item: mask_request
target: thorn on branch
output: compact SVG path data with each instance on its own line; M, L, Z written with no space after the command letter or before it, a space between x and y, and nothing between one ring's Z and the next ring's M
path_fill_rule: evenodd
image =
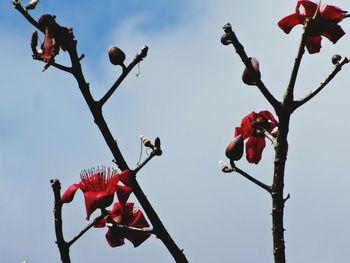
M288 193L286 197L283 198L284 203L290 198L290 194Z

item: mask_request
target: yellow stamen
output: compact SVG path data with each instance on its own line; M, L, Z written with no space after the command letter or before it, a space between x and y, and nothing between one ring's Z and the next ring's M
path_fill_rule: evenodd
M317 8L312 19L314 20L316 18L318 11L319 13L321 2L321 0L319 0L317 7Z

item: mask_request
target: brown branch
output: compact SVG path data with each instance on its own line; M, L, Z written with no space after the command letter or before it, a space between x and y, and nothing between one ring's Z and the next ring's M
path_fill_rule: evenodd
M226 34L222 37L225 38L225 44L231 44L233 45L235 49L237 54L239 55L249 72L251 74L256 77L257 80L255 84L259 89L264 96L273 107L276 111L279 110L280 106L280 102L273 96L262 81L260 77L258 77L249 58L246 53L243 46L239 41L232 29L231 25L229 23L224 26L224 30Z
M303 98L297 101L294 101L293 107L293 111L304 104L310 100L315 96L332 80L342 68L345 64L349 63L349 58L347 57L345 57L341 62L336 64L334 68L325 80L318 85L320 86L317 87L306 96Z
M272 190L271 191L271 186L269 186L263 183L255 178L244 171L240 169L235 165L233 161L231 161L231 167L229 167L220 162L221 168L223 172L227 173L234 172L238 173L250 181L257 185L271 194Z
M64 239L62 227L62 206L60 190L61 190L61 186L59 180L55 179L54 180L50 180L52 189L53 189L55 202L54 207L55 228L55 232L57 241L56 242L59 249L61 260L64 263L70 263L69 246L69 245Z
M306 41L306 37L308 32L308 28L309 28L312 22L311 20L307 19L304 28L303 34L302 34L297 56L295 59L294 65L292 71L289 83L285 93L283 103L286 104L286 103L291 104L293 100L294 96L294 89L299 69L303 55L305 52Z
M146 56L148 48L146 47L141 50L133 61L120 77L106 94L100 101L95 101L90 91L89 85L86 81L81 66L80 61L82 57L79 58L76 47L76 41L72 41L67 49L72 65L72 73L76 80L79 88L94 118L95 123L99 129L113 155L115 161L121 171L130 170L118 146L117 142L112 135L104 118L102 112L102 106L109 98L134 66L138 63ZM183 252L176 244L164 226L136 180L135 175L132 178L132 187L135 195L154 228L154 232L163 243L174 258L176 262L184 263L188 262ZM63 239L61 213L61 206L59 192L56 199L59 200L58 204L60 204L58 212L59 212L59 221L56 226L57 235L60 238L58 243L61 254L65 257L63 262L69 262L69 247ZM29 16L27 12L26 13L18 1L14 1L15 8L32 24L40 30L36 21Z
M90 229L102 218L106 215L103 214L97 217L83 229L79 232L79 234L75 236L73 239L66 244L70 247L74 243Z
M50 64L49 65L54 67L58 69L72 74L73 72L72 68L70 67L65 66L55 62L50 62ZM48 62L46 61L39 56L38 56L34 54L32 55L33 59L38 60L44 62Z
M123 71L119 78L117 80L108 91L98 102L101 107L103 106L112 95L122 82L125 78L130 72L134 67L136 65L140 62L147 56L148 48L147 46L144 46L137 54L132 62L125 68L123 68Z
M42 32L44 33L44 29L40 27L37 21L30 15L29 14L22 6L18 0L13 0L12 2L16 10L18 10L28 21L30 23L36 28Z

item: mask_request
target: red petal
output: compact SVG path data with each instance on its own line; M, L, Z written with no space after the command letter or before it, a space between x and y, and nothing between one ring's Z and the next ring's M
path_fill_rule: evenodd
M306 16L304 15L296 14L292 14L286 17L285 17L278 22L278 26L286 33L288 34L294 27L295 26L299 24L303 24L306 18Z
M134 245L135 248L141 244L150 237L151 234L149 233L135 232L125 237Z
M258 164L261 159L263 149L265 148L265 139L262 137L258 137L250 136L247 142L246 143L246 159L247 159L249 163L253 163Z
M147 239L150 237L150 233L136 232L134 232L132 233L126 237L129 241L133 243L134 247L137 247ZM150 227L144 216L141 210L137 210L136 212L135 210L133 217L134 217L130 225L131 226L138 228Z
M321 44L321 36L307 36L306 42L306 46L309 53L312 54L320 52Z
M149 225L141 210L136 210L133 215L133 218L131 224L130 222L130 226L136 227L139 228L149 227Z
M243 139L244 139L248 138L251 134L253 130L251 125L251 121L254 120L254 116L257 114L254 112L251 113L243 118L241 122L241 127L236 127L235 136L235 137L241 134Z
M126 171L121 172L118 176L121 182L125 185L130 187L132 186L132 182L130 172L129 170L124 170Z
M70 203L72 201L77 190L78 188L79 190L80 186L79 184L74 184L70 186L64 193L61 198L62 203Z
M329 39L329 40L335 44L345 33L342 28L338 25L329 25L323 33L322 31L322 35Z
M90 216L96 209L101 208L105 208L111 205L113 201L113 195L111 195L105 192L84 192L86 211L87 215L86 219L89 220Z
M300 14L300 5L304 7L304 12L301 12L304 15L308 17L313 16L314 16L316 11L318 7L318 4L315 3L307 0L299 0L296 7L296 13L299 14Z
M272 113L268 112L270 111L264 110L266 111L261 111L257 114L260 116L265 119L267 119L273 122L273 123L278 124L277 120L275 118Z
M124 244L124 238L121 236L119 231L108 230L105 236L107 241L111 247L115 247L120 246Z
M129 197L132 192L132 191L131 187L118 185L117 188L117 196L120 203L124 206L126 203Z
M343 20L344 16L343 10L342 10L338 7L330 5L327 5L322 9L321 14L322 18L326 20L330 20L333 22L338 23Z

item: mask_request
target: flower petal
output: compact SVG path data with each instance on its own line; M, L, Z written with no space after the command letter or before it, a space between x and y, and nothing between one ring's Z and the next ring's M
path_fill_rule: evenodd
M321 46L321 36L317 35L319 36L307 36L306 42L306 46L309 53L312 54L320 52Z
M334 45L345 33L342 28L338 25L334 24L330 24L322 33L322 35L329 39Z
M319 5L311 1L305 0L300 0L297 2L296 9L296 14L300 14L300 13L308 17L314 16L316 11ZM304 8L304 12L300 12L300 6L303 6Z
M303 24L306 18L306 16L304 15L296 14L292 14L283 18L278 22L278 26L286 33L288 34L294 27L295 26L299 24Z
M125 243L124 241L124 237L122 237L120 231L116 231L116 230L109 229L106 234L105 236L107 241L111 247L114 247L121 246Z
M116 191L119 202L123 205L121 206L125 206L125 205L129 197L132 192L132 188L127 186L118 185L117 187L117 191Z
M70 203L72 201L77 190L78 188L79 190L80 186L79 184L74 184L70 186L64 193L61 198L62 203Z
M330 5L326 5L321 11L321 15L323 19L333 21L331 22L338 23L343 20L344 16L344 14L343 10L338 7Z
M119 180L125 185L131 187L132 185L132 181L131 177L130 172L129 170L126 170L118 174Z
M246 143L246 159L247 159L249 163L253 163L258 164L261 159L263 149L265 148L266 142L265 144L265 139L262 137L258 137L250 136L247 142Z
M113 201L113 195L111 195L105 192L85 192L84 194L86 210L87 215L86 219L89 220L90 216L96 209L101 208L105 208L111 205Z
M127 239L132 243L133 243L134 247L136 247L143 243L145 240L149 238L151 234L150 233L142 232L134 232L126 236ZM141 210L136 210L134 213L132 223L131 221L130 226L140 228L149 227L149 225L144 216Z

